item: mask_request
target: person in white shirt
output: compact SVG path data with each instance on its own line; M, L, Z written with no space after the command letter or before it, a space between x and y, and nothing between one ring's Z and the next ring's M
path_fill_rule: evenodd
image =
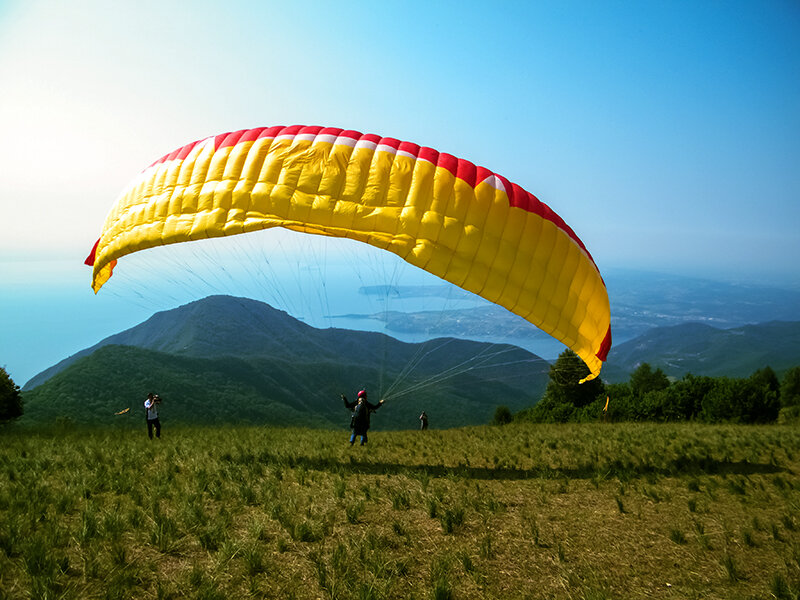
M160 432L161 428L158 413L158 405L162 402L159 396L149 392L147 398L144 404L149 438L153 439L153 429L155 429L155 434L157 438L160 438Z

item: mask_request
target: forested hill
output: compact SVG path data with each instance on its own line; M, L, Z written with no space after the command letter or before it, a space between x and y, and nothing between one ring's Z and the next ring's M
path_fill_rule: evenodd
M779 373L800 364L800 322L773 322L750 325L728 329L719 329L702 323L687 323L670 327L655 328L632 340L613 346L602 374L604 380L620 382L627 380L631 372L644 362L661 369L669 376L680 377L688 373L710 376L746 377L759 369L769 366Z
M141 405L148 390L164 396L164 414L173 421L332 425L347 426L347 416L338 394L354 394L360 386L370 389L373 402L388 392L389 400L374 423L377 428L407 428L416 426L419 413L425 409L436 428L486 423L499 403L517 411L538 401L546 385L549 363L518 347L442 338L421 344L408 344L378 333L313 328L263 303L241 298L214 296L156 315L139 325L66 359L26 385L24 421L42 422L64 417L81 422L107 422L116 412L131 407L130 414L141 416ZM37 380L45 380L31 391Z
M264 303L253 300L228 296L211 296L173 309L159 312L137 326L106 338L97 344L73 355L35 376L24 386L23 391L33 389L81 358L89 355L105 345L121 345L173 354L204 358L224 356L247 356L261 355L305 358L309 354L329 358L338 355L337 344L351 343L328 331L315 329ZM362 354L358 359L363 359L367 349L375 344L374 336L367 336L359 339L355 349L347 349Z

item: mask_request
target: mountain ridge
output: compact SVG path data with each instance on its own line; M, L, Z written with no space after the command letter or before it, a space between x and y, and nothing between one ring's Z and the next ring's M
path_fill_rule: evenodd
M641 363L647 363L656 368L661 368L667 375L678 378L688 373L710 376L746 377L759 368L769 366L779 373L800 364L800 321L771 321L766 323L745 325L728 329L720 329L704 323L691 322L672 326L654 328L634 339L612 347L602 374L610 381L624 381Z
M339 395L366 386L377 398L388 397L383 427L401 427L415 411L426 410L438 427L487 423L498 402L520 410L536 401L546 385L549 363L516 346L442 338L419 344L409 344L379 333L313 328L259 301L225 296L213 296L156 314L137 326L116 334L52 367L44 382L25 392L26 416L35 421L64 417L92 421L120 410L119 403L136 406L147 391L157 391L177 407L171 418L186 421L217 419L257 423L288 424L307 421L331 427L340 419L343 408ZM297 414L314 415L305 420Z

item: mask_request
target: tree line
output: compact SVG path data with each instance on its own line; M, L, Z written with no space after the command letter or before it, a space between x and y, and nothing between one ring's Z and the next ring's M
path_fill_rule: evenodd
M513 415L504 407L498 407L495 417L495 423L514 421L549 422L644 421L656 422L679 421L750 423L765 423L794 421L800 419L800 366L791 368L780 379L770 366L758 370L746 378L712 377L688 374L677 380L670 379L662 370L643 362L632 374L627 383L606 384L599 377L582 384L578 382L590 372L583 362L572 350L565 350L550 368L548 385L541 400L532 407Z
M746 378L712 377L688 374L677 380L672 380L659 368L643 363L632 373L628 382L605 384L600 377L582 384L577 383L590 372L581 359L572 350L565 350L550 368L548 384L541 400L533 406L514 414L505 406L498 406L493 421L500 424L516 421L546 422L643 421L657 422L680 421L750 423L790 422L800 420L800 365L789 369L781 378L768 366L758 370ZM23 403L20 390L4 368L0 367L0 423L12 421L23 414Z

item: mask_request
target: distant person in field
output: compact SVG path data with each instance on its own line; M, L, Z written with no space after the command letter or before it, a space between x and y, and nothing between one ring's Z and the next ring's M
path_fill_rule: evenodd
M153 439L153 430L155 429L156 438L160 438L161 427L158 412L158 407L161 402L161 398L157 395L152 393L148 393L147 398L144 403L149 438Z
M423 430L427 430L428 426L428 417L425 411L422 411L421 415L419 416L420 424L420 429Z
M350 445L353 445L357 436L361 436L361 441L360 445L364 446L367 442L367 434L370 424L370 413L375 411L383 405L384 401L382 398L377 405L368 402L366 389L358 392L357 401L350 403L347 399L344 394L340 395L346 408L352 411L351 424L350 424L352 432L350 439Z

